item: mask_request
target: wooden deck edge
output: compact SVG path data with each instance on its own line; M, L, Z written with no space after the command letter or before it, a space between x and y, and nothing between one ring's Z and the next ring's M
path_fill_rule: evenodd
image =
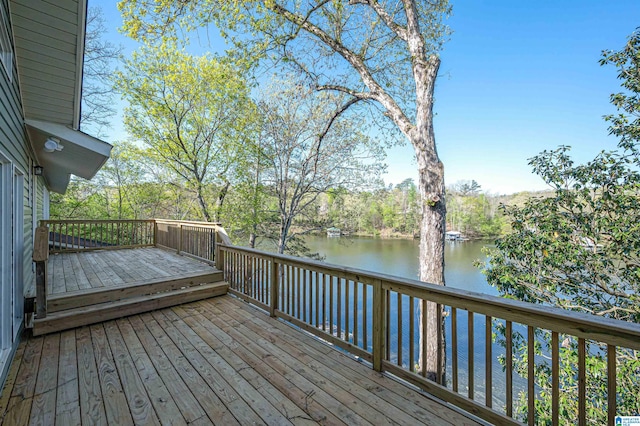
M146 296L142 296L118 301L83 307L56 313L39 320L34 320L33 335L37 336L110 320L192 302L226 294L228 289L228 284L222 281L215 283Z
M71 309L103 303L116 301L134 297L170 291L178 290L184 287L189 287L199 285L205 283L214 283L222 280L222 272L217 270L213 272L206 272L190 274L176 278L160 278L153 280L108 287L81 290L55 295L49 296L47 303L47 313L53 313Z
M418 375L410 372L388 361L383 361L383 365L384 371L410 383L432 396L450 405L450 407L457 407L461 413L479 418L492 424L509 425L520 425L521 423L516 420L485 406L478 402L467 398L443 386L425 379Z

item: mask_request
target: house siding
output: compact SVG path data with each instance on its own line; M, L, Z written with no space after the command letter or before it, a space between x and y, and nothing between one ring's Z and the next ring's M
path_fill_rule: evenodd
M35 198L32 181L34 177L32 173L35 157L27 137L25 129L17 73L15 54L11 55L10 73L5 72L4 67L0 67L0 155L4 160L4 168L10 167L13 181L9 184L5 181L5 190L11 188L11 199L7 193L0 195L13 200L15 184L19 185L22 192L21 200L14 200L21 203L22 217L22 238L14 242L13 247L2 247L2 255L13 260L6 263L10 268L11 273L6 273L0 283L5 288L0 288L0 294L4 295L11 294L11 288L23 289L22 293L15 302L19 310L24 303L24 294L32 291L34 284L34 272L32 259L33 245L33 205ZM5 327L8 320L14 324L8 349L6 336L0 351L14 350L18 343L18 339L12 337L23 322L16 326L13 317L14 307L8 310L6 302L0 310ZM0 0L1 14L3 24L2 28L7 30L13 44L8 2L7 0ZM0 359L0 384L2 384L9 364L9 359ZM20 265L15 265L15 249L21 246L22 261ZM12 211L1 211L5 221L13 223L5 215L11 215ZM22 283L14 288L14 277L21 277ZM20 274L15 274L16 266L22 270ZM10 239L4 238L3 245Z

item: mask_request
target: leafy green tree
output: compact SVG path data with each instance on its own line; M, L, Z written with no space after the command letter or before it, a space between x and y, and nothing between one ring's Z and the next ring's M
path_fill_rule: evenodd
M635 31L622 51L604 51L601 63L616 65L625 91L611 96L612 103L622 111L618 114L605 117L611 124L609 132L619 138L618 150L601 152L594 160L582 165L575 165L569 155L569 147L562 146L555 150L543 152L529 161L533 168L554 191L549 197L532 198L521 206L508 206L503 209L511 222L512 232L497 241L496 249L489 251L490 264L486 270L487 278L503 295L529 302L550 305L630 322L640 322L640 153L638 149L640 134L640 33ZM617 352L618 415L633 415L640 412L640 352L619 348ZM591 420L595 424L606 424L606 386L604 350L595 342L589 342L587 389ZM576 371L577 343L567 339L561 352L563 357L561 376L563 402L561 422L570 423L576 419ZM549 364L536 360L536 384L541 391L535 414L539 423L548 423L551 404L551 382ZM542 333L537 338L543 343L536 349L540 355L549 344L550 336ZM518 351L515 355L517 365L522 369L526 364L526 354ZM526 404L521 405L521 414L526 415Z
M193 0L174 2L163 0L127 0L118 3L123 15L125 32L133 38L164 41L177 39L178 28L188 29L215 23L224 35L229 35L241 58L267 58L302 74L316 90L344 94L344 102L338 113L357 108L366 108L377 113L375 123L380 123L396 135L402 134L413 146L418 166L419 178L418 187L422 203L422 216L420 242L420 280L444 286L444 265L445 201L444 168L437 153L433 123L434 87L440 64L438 53L449 33L444 21L451 11L447 0L422 1L408 0L401 2L356 0L347 2L327 1L322 2L213 0ZM428 377L441 380L443 371L438 371L436 354L445 350L437 345L442 316L434 304L429 304L428 322L431 335L426 340Z
M219 212L237 167L242 163L242 144L253 137L252 124L256 110L250 99L248 86L238 69L221 59L191 56L167 44L158 47L144 46L126 62L124 72L117 73L118 87L130 106L125 109L125 125L130 135L150 148L150 153L163 165L174 172L196 196L200 210L200 216L207 221L219 220Z
M131 219L154 218L160 210L161 205L167 201L167 194L160 181L155 183L149 173L150 168L154 166L152 158L148 153L130 142L119 142L114 144L110 158L94 180L102 188L109 218L122 219Z
M459 231L470 237L494 237L501 234L504 224L504 218L497 210L497 198L488 196L487 194L481 193L481 186L474 180L470 181L461 181L456 183L448 188L447 197L447 206L448 216L447 223L449 229Z
M51 219L104 219L108 217L106 206L106 201L100 187L96 182L78 178L71 179L68 187L64 194L50 193L50 215Z

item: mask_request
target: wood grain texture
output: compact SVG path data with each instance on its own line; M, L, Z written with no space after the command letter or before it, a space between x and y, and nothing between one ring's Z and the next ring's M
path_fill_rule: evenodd
M17 425L30 424L170 424L174 425L249 424L305 425L324 424L476 425L473 420L375 371L316 339L231 296L223 296L48 335L44 337L31 337L19 349L10 373L11 378L0 396L0 418L4 424Z

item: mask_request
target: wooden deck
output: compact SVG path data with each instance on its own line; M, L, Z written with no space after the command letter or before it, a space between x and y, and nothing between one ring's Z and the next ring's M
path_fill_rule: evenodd
M48 260L46 313L36 316L33 322L33 335L39 335L91 324L207 298L227 293L227 284L222 281L222 273L209 263L159 248L136 248L130 249L104 250L54 254Z
M85 290L101 289L109 287L134 285L139 282L186 277L211 272L215 269L209 264L159 248L138 248L136 249L106 250L56 254L50 255L48 263L48 295L58 295Z
M230 296L224 296L30 339L22 342L11 367L6 385L0 397L0 423L9 425L38 424L55 425L96 424L193 424L197 425L300 424L388 424L473 425L477 422L341 353L332 347Z

